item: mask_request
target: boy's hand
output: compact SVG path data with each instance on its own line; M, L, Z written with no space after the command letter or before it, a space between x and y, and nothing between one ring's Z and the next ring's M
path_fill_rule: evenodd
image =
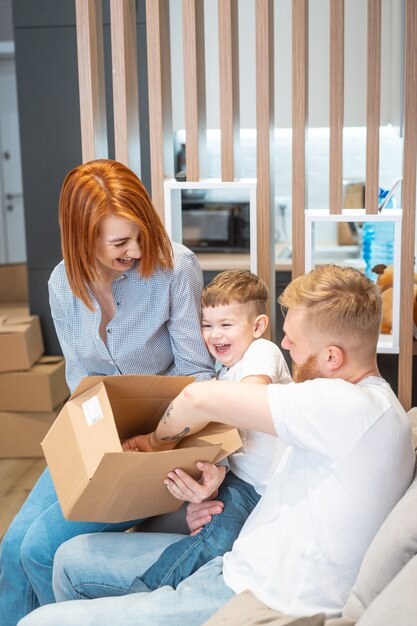
M218 467L208 462L197 462L197 468L203 472L199 482L196 481L180 468L168 473L164 483L171 494L180 500L196 503L200 503L208 498L217 496L218 488L223 481L225 474L225 466Z
M221 501L215 500L206 500L200 504L190 503L187 508L186 521L190 531L190 535L193 536L197 534L202 530L204 526L212 520L212 516L218 514L222 513L224 505Z

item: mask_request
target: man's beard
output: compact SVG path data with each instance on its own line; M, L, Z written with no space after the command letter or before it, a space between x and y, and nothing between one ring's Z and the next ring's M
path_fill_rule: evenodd
M301 365L294 365L292 374L294 382L298 383L303 382L309 380L313 380L317 378L323 378L323 375L319 368L317 364L317 356L312 356L307 359L307 361Z

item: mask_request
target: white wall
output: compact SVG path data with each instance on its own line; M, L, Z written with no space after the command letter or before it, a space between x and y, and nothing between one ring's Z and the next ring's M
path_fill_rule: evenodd
M345 126L361 126L366 124L366 66L367 2L363 0L345 0ZM329 0L311 0L309 14L309 127L328 127L329 103ZM400 80L401 0L382 0L382 68L381 125L399 124L400 92ZM275 0L274 9L275 57L275 125L279 128L291 128L291 0ZM239 0L240 108L241 128L254 128L256 116L255 105L256 82L255 69L255 0ZM219 128L219 103L217 37L217 1L205 0L205 40L206 62L207 128ZM182 44L181 0L170 0L171 44L173 75L173 129L184 128L183 69Z

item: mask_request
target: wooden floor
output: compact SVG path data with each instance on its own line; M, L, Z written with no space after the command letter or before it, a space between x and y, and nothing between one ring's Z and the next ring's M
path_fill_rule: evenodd
M46 464L44 459L30 459L0 459L0 540L1 540L14 516L19 510L33 486L44 469Z

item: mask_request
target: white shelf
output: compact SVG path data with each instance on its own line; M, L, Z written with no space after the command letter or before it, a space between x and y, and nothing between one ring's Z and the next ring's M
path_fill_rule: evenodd
M236 181L226 182L217 179L211 178L194 182L178 181L175 179L165 179L164 184L165 208L165 227L172 241L182 243L182 212L181 191L189 189L200 190L231 189L248 190L249 200L250 230L250 271L257 274L257 223L256 200L256 189L257 183L256 179L240 179Z
M401 261L401 240L402 218L402 209L394 209L388 208L377 214L366 214L365 209L343 209L341 214L330 214L328 209L306 209L305 214L305 271L307 272L313 269L313 264L315 247L314 240L314 224L321 222L333 223L344 222L392 222L394 226L394 253L393 300L392 335L381 334L378 341L377 352L399 354L400 293Z

